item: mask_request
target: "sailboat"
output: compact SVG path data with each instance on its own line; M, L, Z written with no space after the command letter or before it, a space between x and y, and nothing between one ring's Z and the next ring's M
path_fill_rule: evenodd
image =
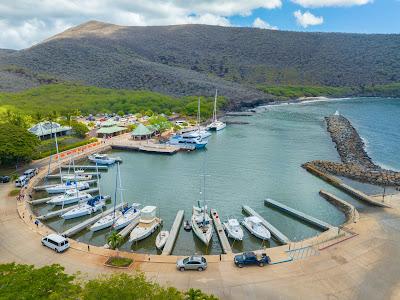
M105 205L105 200L100 197L96 197L91 199L85 203L80 204L76 207L71 210L68 211L61 216L62 218L67 219L71 219L76 218L94 213L101 210Z
M84 202L89 200L93 198L90 194L85 192L79 191L75 189L69 189L71 190L66 190L64 194L58 196L52 197L49 201L45 202L48 204L59 205L63 205L71 204L79 202Z
M137 203L133 203L130 207L127 207L122 210L122 215L117 219L113 225L113 230L118 230L123 228L127 226L133 221L140 217L140 210L139 208L141 205Z
M196 235L204 244L208 246L212 237L213 232L212 228L211 219L208 212L208 209L205 203L205 176L207 175L203 175L203 193L200 190L200 195L203 194L203 202L203 206L200 205L200 200L198 200L198 206L193 206L191 222L193 231Z
M212 122L207 126L207 130L214 131L218 131L223 129L226 127L226 123L222 122L217 120L217 107L216 109L217 103L217 90L216 90L214 102L214 106Z
M75 180L76 181L84 181L93 179L91 174L85 174L85 171L83 170L77 170L72 174L68 174L62 175L62 179L65 181Z
M201 118L200 102L200 98L199 96L198 101L197 117L196 124L197 130L190 131L183 134L182 135L183 138L196 138L205 139L211 136L211 133L206 130L200 126Z
M67 181L67 182L59 184L46 188L46 192L50 194L56 194L65 193L67 190L74 189L81 191L87 189L89 189L89 183L82 181L78 182L74 181Z

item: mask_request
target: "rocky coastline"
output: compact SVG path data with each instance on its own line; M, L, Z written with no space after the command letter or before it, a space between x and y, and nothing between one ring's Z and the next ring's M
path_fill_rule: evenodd
M365 146L363 141L349 120L340 115L336 114L325 118L327 125L327 129L335 145L341 159L342 163L319 160L314 160L303 165L303 167L310 165L325 173L329 173L334 175L346 177L359 181L384 186L400 186L400 172L396 172L391 170L386 170L375 164L365 151Z

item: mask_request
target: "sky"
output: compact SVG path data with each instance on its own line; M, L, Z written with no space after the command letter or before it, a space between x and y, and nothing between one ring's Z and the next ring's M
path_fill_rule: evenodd
M121 25L143 26L158 25L193 24L203 24L227 26L252 27L277 30L306 31L334 32L375 33L400 33L400 0L9 0L0 0L0 48L13 49L21 49L29 47L69 28L91 20L96 20Z

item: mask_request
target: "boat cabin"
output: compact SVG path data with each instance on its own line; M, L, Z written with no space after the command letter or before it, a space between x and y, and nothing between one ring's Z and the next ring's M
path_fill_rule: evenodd
M149 223L153 222L156 217L157 207L155 206L146 206L141 210L140 217L140 222L145 223Z

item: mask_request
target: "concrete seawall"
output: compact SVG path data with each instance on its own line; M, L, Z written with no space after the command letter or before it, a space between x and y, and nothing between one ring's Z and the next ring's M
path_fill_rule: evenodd
M359 214L357 210L354 206L347 202L341 199L334 195L323 190L322 189L319 193L322 197L339 209L344 213L346 217L346 222L342 225L345 225L358 222L359 220Z

